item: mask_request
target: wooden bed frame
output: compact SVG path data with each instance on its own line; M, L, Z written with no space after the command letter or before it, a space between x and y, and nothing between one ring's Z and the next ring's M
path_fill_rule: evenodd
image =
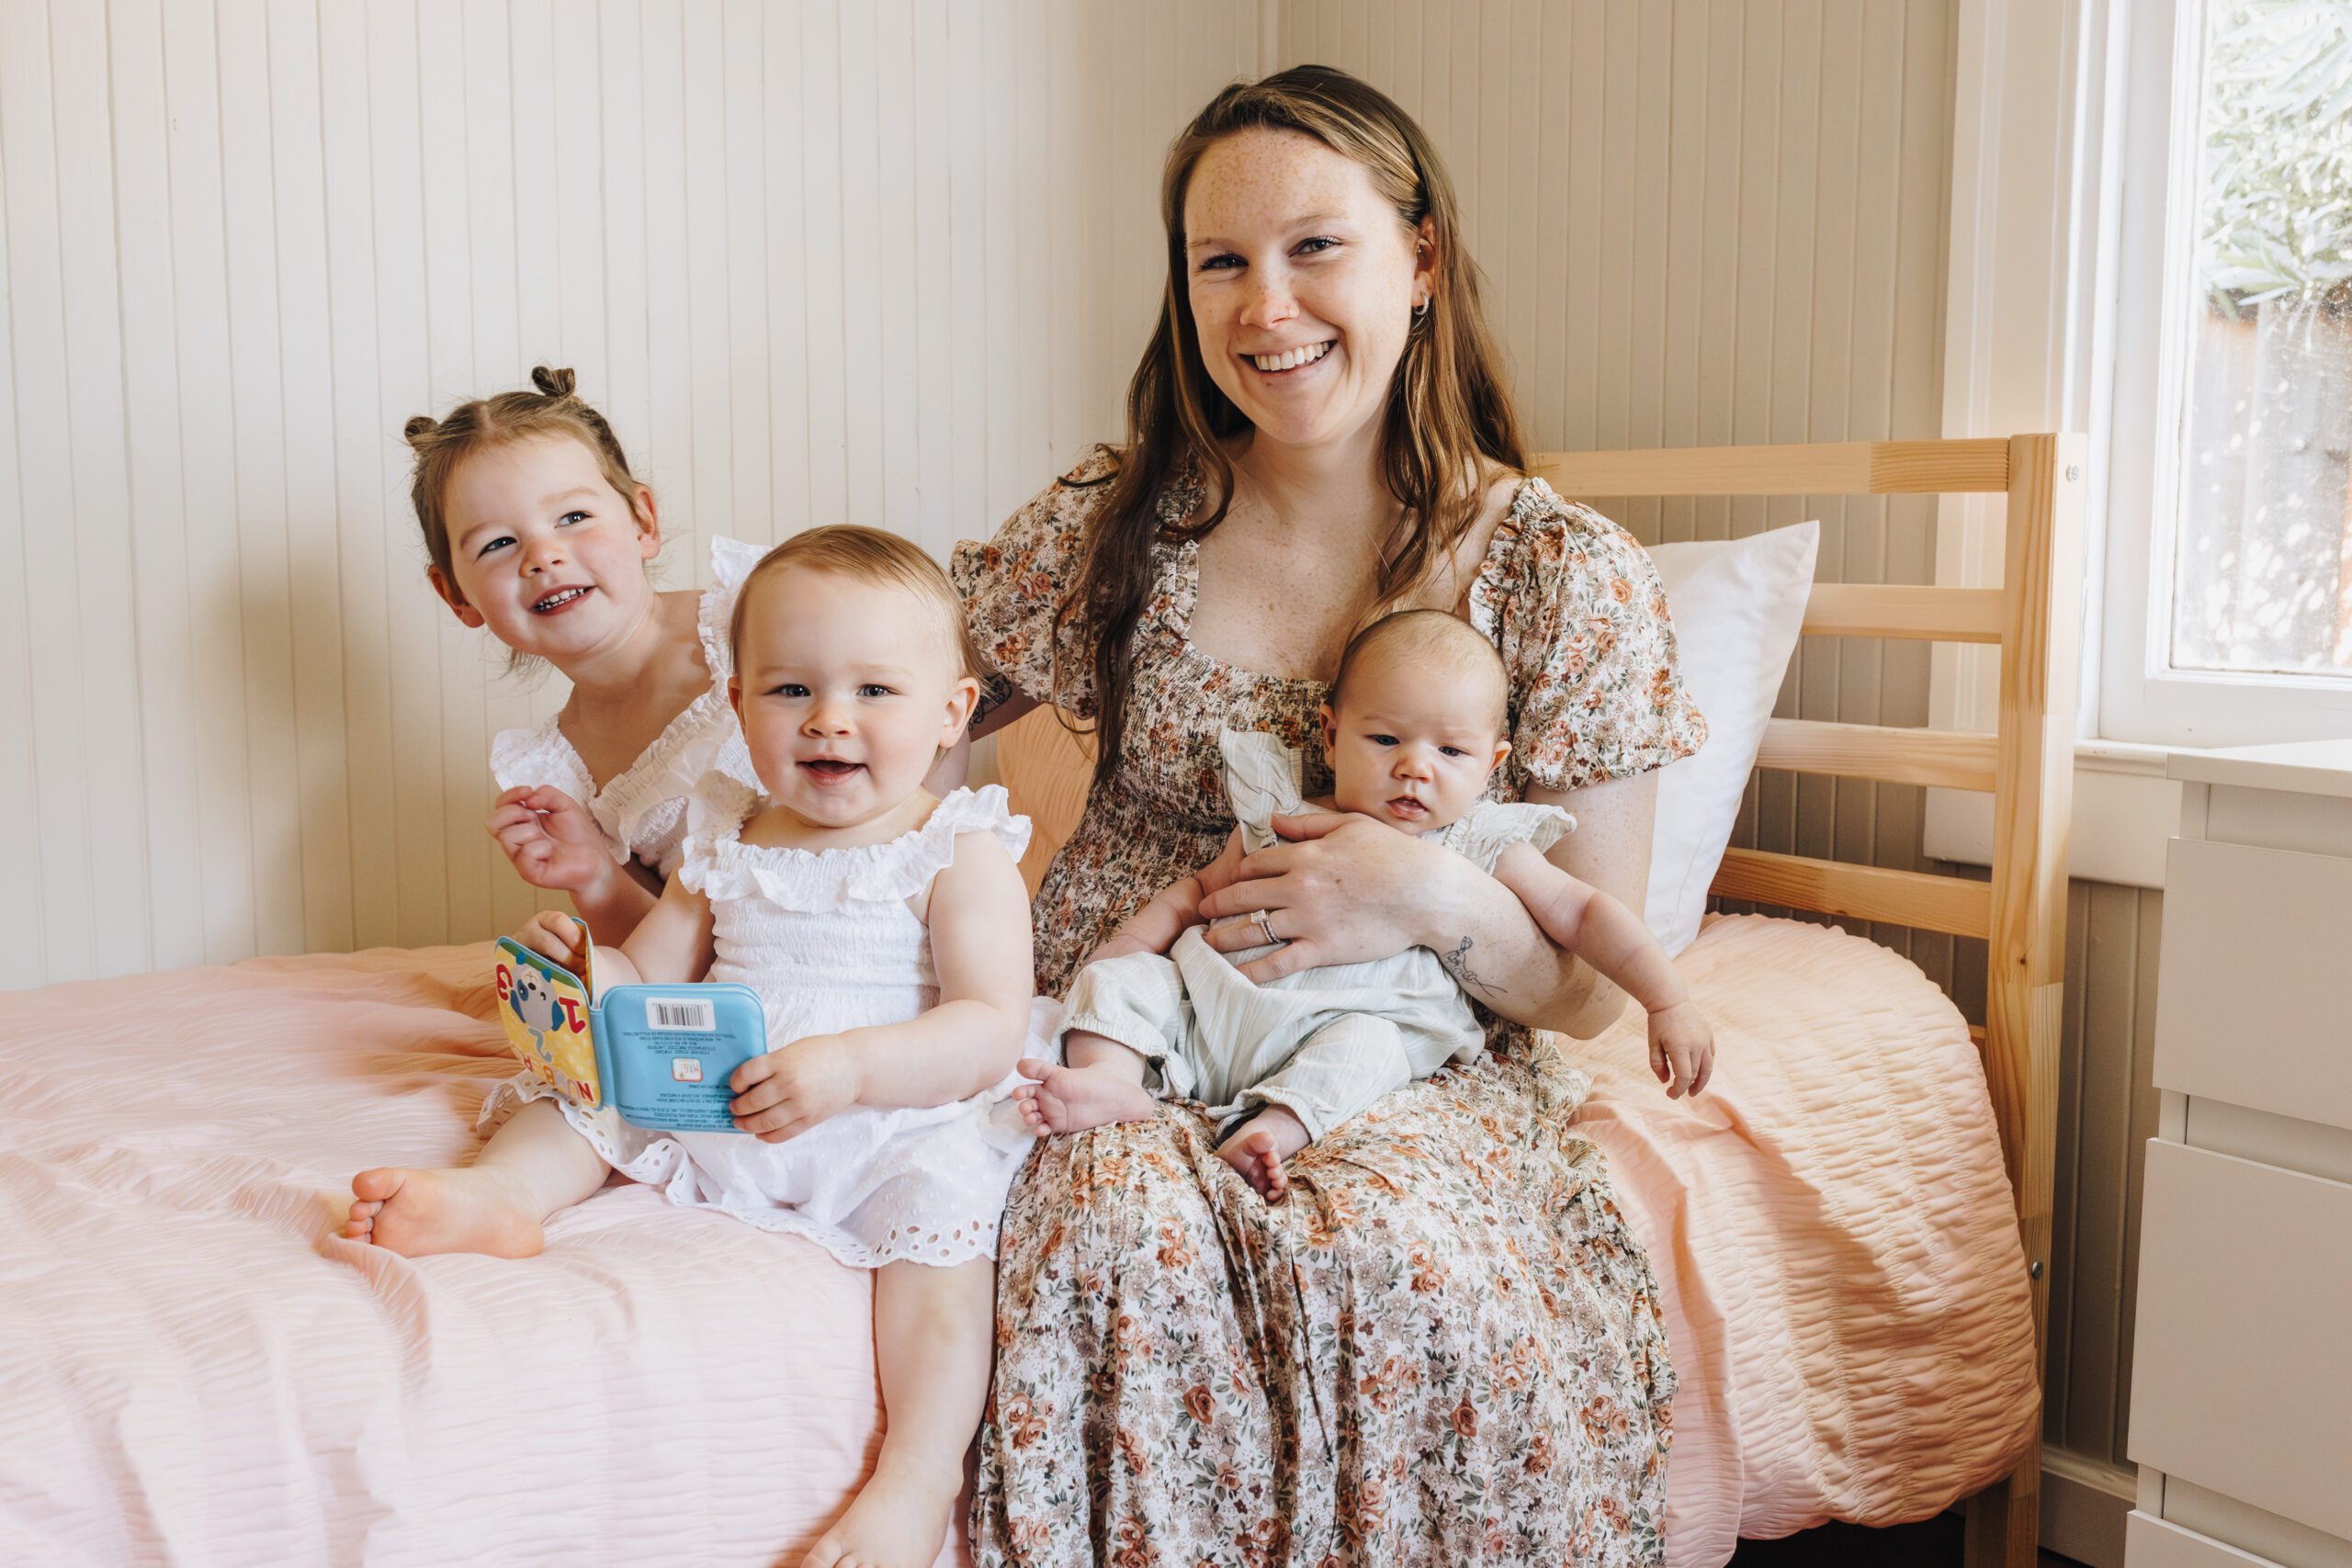
M1774 718L1762 742L1758 767L1990 793L1995 800L1994 861L1990 883L1735 848L1727 851L1711 891L1725 897L1986 940L1989 947L1984 1063L2030 1269L2039 1372L2046 1318L2074 735L2079 660L2085 443L2077 434L2027 434L2008 438L1536 454L1532 469L1565 495L1580 499L1997 493L2007 495L2004 579L2001 589L1822 583L1813 589L1804 621L1804 636L1922 639L1994 645L2001 649L1998 728L1990 735ZM1091 759L1081 742L1040 711L999 736L998 772L1037 825L1037 841L1023 867L1033 887L1081 808ZM2012 1475L1967 1501L1967 1561L1972 1568L2033 1568L2038 1557L2040 1441Z

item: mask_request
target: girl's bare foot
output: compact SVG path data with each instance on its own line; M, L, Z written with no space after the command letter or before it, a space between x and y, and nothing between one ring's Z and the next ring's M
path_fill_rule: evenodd
M1022 1077L1041 1080L1018 1086L1012 1092L1026 1123L1035 1131L1056 1134L1078 1132L1113 1123L1150 1120L1156 1106L1148 1089L1105 1066L1069 1067L1036 1059L1023 1059L1017 1066Z
M1269 1104L1218 1146L1217 1153L1269 1202L1281 1202L1289 1185L1283 1162L1311 1142L1307 1130L1294 1113L1280 1105Z
M479 1167L460 1168L379 1168L360 1172L352 1182L354 1198L342 1235L412 1257L441 1252L469 1252L512 1258L537 1256L545 1244L541 1218L496 1170Z
M927 1478L877 1470L840 1519L801 1560L800 1568L930 1568L944 1542L962 1481L960 1469L950 1476Z

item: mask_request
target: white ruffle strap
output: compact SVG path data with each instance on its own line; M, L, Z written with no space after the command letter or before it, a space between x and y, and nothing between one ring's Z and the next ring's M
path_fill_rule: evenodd
M767 552L765 548L727 537L714 537L709 545L714 586L704 592L698 604L697 629L707 666L721 694L733 669L729 636L735 606L743 581Z
M1300 752L1283 744L1279 738L1268 732L1220 729L1218 740L1226 788L1249 852L1268 848L1277 840L1270 822L1273 816L1297 813L1303 807L1302 779L1304 760Z
M940 801L923 825L883 844L817 851L744 845L740 839L741 829L762 797L729 777L715 773L706 778L689 803L685 856L677 874L686 887L717 901L760 895L783 908L816 913L839 909L854 900L875 901L910 898L921 894L955 858L956 840L962 833L990 832L1016 862L1026 850L1032 830L1028 818L1012 814L1003 786L956 790Z
M700 780L685 799L685 834L682 848L682 861L674 875L691 891L711 893L710 877L723 846L742 847L736 843L742 825L760 806L762 794L727 772L715 770Z
M594 787L574 749L563 736L553 716L535 729L513 728L500 731L493 737L491 748L491 769L501 791L521 787L556 786L584 803Z
M1542 853L1577 827L1575 817L1561 807L1532 803L1481 801L1440 834L1440 841L1490 872L1502 852L1513 844L1525 842Z

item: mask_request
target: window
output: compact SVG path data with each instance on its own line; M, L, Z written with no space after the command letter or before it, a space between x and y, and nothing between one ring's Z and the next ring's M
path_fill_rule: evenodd
M2352 0L2177 0L2131 10L2121 200L2100 732L2116 739L2225 746L2352 733Z

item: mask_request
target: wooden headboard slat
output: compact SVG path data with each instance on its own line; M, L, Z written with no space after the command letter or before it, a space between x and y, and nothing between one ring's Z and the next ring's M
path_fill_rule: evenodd
M1990 887L1983 882L1734 847L1726 851L1710 891L1720 897L1981 939L1987 937L1993 926Z
M1581 498L1792 495L1833 497L1867 494L2001 492L2009 487L2009 443L2004 439L1880 442L1535 454L1532 470L1564 495Z
M1768 723L1756 764L1763 768L1990 793L1996 788L1997 736L1992 733L1944 731L1917 728L1892 728L1847 723L1774 718Z
M1967 589L1909 585L1815 583L1811 590L1802 628L1804 635L1998 644L2004 633L2004 599L1999 589Z

